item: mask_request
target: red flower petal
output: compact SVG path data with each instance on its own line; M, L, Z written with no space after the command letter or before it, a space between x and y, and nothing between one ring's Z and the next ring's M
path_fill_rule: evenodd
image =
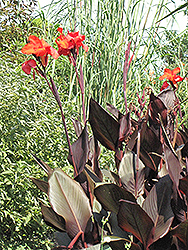
M180 72L180 68L178 67L172 70L172 74L175 75L179 73Z
M167 81L165 81L160 89L160 91L161 91L167 88L169 85Z
M48 44L47 42L42 39L41 40L37 37L33 35L30 35L28 41L29 39L29 43L24 46L21 51L24 54L33 54L37 56L38 57L45 57L49 54L55 59L57 59L59 55L57 51Z
M63 30L64 29L60 27L56 30L62 34Z
M36 61L32 59L31 59L27 61L22 64L22 69L26 74L30 74L31 73L31 69L34 68L36 68L37 64L36 66Z
M57 30L62 34L58 38L57 36L56 42L58 46L59 49L58 50L59 55L70 55L72 49L74 48L78 55L79 51L79 47L81 47L81 45L86 52L88 51L88 46L84 45L82 42L84 39L85 41L85 35L79 35L79 32L69 32L68 30L68 34L66 36L62 33L63 31L63 29L59 27Z

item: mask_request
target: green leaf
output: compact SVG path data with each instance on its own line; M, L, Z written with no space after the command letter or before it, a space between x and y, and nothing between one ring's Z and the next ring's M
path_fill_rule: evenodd
M171 12L167 15L156 22L157 23L161 21L174 14L179 11L188 6L188 3L186 3L182 5L178 7L178 8Z

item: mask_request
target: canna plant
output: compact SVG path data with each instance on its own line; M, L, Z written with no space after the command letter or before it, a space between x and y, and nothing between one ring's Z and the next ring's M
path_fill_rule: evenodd
M58 52L42 39L33 36L29 36L29 43L22 48L22 53L34 56L34 59L30 59L21 66L25 73L30 74L33 69L35 79L35 72L46 81L60 109L61 114L69 149L68 161L74 170L74 176L70 178L61 168L53 169L35 155L32 156L48 175L48 181L32 178L32 180L40 190L47 194L50 205L41 204L41 210L45 222L60 232L58 236L59 246L52 249L120 249L143 250L176 249L188 249L188 220L187 216L188 188L188 130L183 123L180 102L177 96L178 82L182 82L184 78L178 75L180 68L164 70L164 75L158 79L162 80L166 78L157 96L153 93L151 88L145 88L141 96L137 93L138 105L133 105L128 106L126 92L127 73L132 62L132 56L129 60L131 43L129 43L125 53L125 59L123 75L123 83L125 112L124 114L111 104L107 104L108 112L95 100L91 96L89 104L89 116L86 120L83 72L81 65L77 68L77 59L79 55L79 48L82 47L87 53L88 47L82 43L86 37L76 32L71 32L65 35L62 28L58 28L60 35L56 40L58 47ZM66 124L63 108L56 85L52 77L46 69L48 65L48 54L55 59L62 55L68 56L70 62L74 67L81 91L82 97L82 107L83 123L73 119L77 140L71 144ZM100 168L99 161L101 145L114 153L115 167L116 171L109 171ZM178 128L179 120L181 124Z

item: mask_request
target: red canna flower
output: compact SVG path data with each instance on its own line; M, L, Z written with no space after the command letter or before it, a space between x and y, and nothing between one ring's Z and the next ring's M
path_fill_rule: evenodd
M76 51L77 55L79 54L79 47L81 47L81 45L86 52L88 51L88 46L83 44L82 41L86 40L84 35L79 35L79 32L71 32L69 33L65 36L63 32L63 29L59 27L57 30L58 31L59 31L61 35L58 38L57 36L56 42L58 46L59 49L58 52L60 55L70 55L73 49Z
M178 75L176 75L180 72L180 68L178 67L172 70L168 69L169 68L164 69L164 74L158 78L160 79L158 80L162 80L166 78L167 79L173 84L174 88L178 88L177 82L179 82L183 80L183 78ZM162 85L164 85L167 83L163 82L166 83Z
M47 65L48 58L48 54L49 54L55 59L57 59L59 56L58 51L53 48L45 41L42 38L41 40L37 37L33 35L30 35L28 41L29 39L29 43L24 46L21 51L24 54L30 55L31 54L35 55L36 57L40 57L42 63L45 68Z
M33 59L31 59L27 61L22 64L22 69L26 74L30 74L31 72L32 67L34 70L37 66L36 61Z

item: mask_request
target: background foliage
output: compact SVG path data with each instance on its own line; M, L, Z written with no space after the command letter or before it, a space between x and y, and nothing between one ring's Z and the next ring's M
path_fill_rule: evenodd
M187 70L187 32L179 33L157 25L156 21L165 14L163 6L167 4L164 0L160 0L151 24L147 25L150 15L152 3L146 8L145 1L135 1L111 0L99 1L93 6L94 1L52 1L51 5L47 7L47 11L37 9L36 0L20 1L12 0L10 1L1 1L0 16L1 23L0 32L0 136L0 187L1 191L0 198L0 216L1 220L0 233L0 246L4 249L47 249L51 246L52 232L43 222L41 218L39 203L35 197L40 196L29 178L33 176L42 178L43 174L33 160L31 153L36 154L53 168L58 166L64 168L69 175L73 173L67 161L68 149L61 122L61 118L57 105L45 83L38 76L35 82L31 76L26 76L21 70L21 65L27 57L21 54L20 50L26 42L29 34L34 34L44 38L48 42L55 47L54 42L57 35L56 29L61 25L66 33L67 28L72 31L76 29L86 36L86 42L90 48L88 55L80 51L79 59L84 70L84 76L86 91L86 105L91 96L104 106L109 102L123 111L123 75L124 57L128 42L131 41L131 54L133 58L127 81L128 103L134 102L135 95L145 87L152 87L157 93L161 85L157 77L163 73L163 67L173 68L179 66L182 70L182 77ZM69 62L68 58L62 57L55 62L50 61L48 70L54 75L61 97L71 140L74 141L74 136L71 118L80 119L81 103L78 84L72 67ZM99 160L102 167L114 167L109 154ZM184 100L187 92L187 80L179 88L180 101ZM182 109L185 114L183 119L187 121L187 102L182 102ZM36 13L31 16L35 7ZM149 73L154 70L154 75Z

